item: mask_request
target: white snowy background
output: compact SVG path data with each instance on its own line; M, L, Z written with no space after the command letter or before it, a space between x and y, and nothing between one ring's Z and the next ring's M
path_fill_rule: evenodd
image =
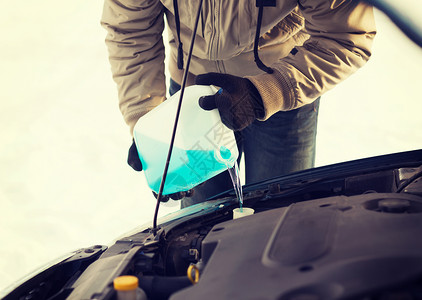
M99 25L102 9L102 0L80 1L28 0L24 2L1 0L0 78L0 291L32 270L69 251L98 244L109 244L114 238L152 219L155 202L142 174L134 172L126 164L126 154L132 140L117 107L117 91L111 76L104 39L107 32ZM415 46L381 14L376 13L378 33L373 49L373 56L369 63L346 81L325 95L321 104L317 143L317 166L366 157L422 148L421 78L422 51ZM174 206L161 209L161 216L178 208ZM416 15L422 15L420 4L414 0Z

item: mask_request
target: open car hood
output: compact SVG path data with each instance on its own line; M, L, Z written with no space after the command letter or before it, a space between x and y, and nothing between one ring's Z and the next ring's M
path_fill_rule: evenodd
M156 235L151 234L150 224L119 239L109 247L99 245L79 250L69 257L43 270L10 291L3 299L114 299L113 279L123 274L137 275L149 299L364 299L377 299L398 294L415 299L422 296L422 240L418 237L422 235L422 150L418 150L348 162L307 170L244 187L245 207L255 208L255 215L232 221L232 210L238 206L234 192L229 191L205 202L179 211L159 220L160 228ZM196 267L198 283L192 285L185 273L191 263Z

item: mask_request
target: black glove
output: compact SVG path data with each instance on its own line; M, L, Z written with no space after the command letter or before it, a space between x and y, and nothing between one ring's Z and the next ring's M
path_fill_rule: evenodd
M134 139L130 148L129 148L127 161L130 166L136 171L142 171L143 169L142 164L139 158L139 157L138 153ZM170 198L174 200L180 200L185 197L189 197L193 195L193 190L189 190L187 191L179 192L168 195L163 195L160 201L163 202L167 202ZM158 195L153 191L153 195L154 195L156 199Z
M235 131L238 131L243 129L250 125L255 119L264 117L265 113L263 103L259 93L255 86L247 79L227 74L211 73L199 75L196 78L195 83L199 85L214 85L223 89L221 90L214 95L201 97L199 100L199 105L206 110L211 110L217 108L220 114L223 123L229 128Z
M134 139L129 149L128 154L127 163L136 171L142 171L143 169L142 164L139 158L138 152L136 146Z

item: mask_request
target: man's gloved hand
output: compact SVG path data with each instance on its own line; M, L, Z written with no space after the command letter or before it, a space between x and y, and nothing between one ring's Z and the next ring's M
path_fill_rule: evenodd
M195 83L199 85L214 85L222 88L215 95L200 97L199 104L204 110L211 110L217 108L220 114L223 123L229 128L235 131L241 130L247 127L257 118L263 118L265 114L263 102L258 91L254 85L247 79L227 74L211 73L197 75Z
M134 139L130 148L129 148L127 161L130 166L136 171L142 171L143 169L142 164L139 158L139 157L138 153ZM193 190L187 190L189 191L180 192L168 195L163 195L160 201L163 202L167 202L170 198L174 200L180 200L185 197L189 197L193 195ZM153 191L153 195L154 195L156 199L158 195Z
M139 158L138 152L136 146L135 141L133 140L128 152L128 154L127 163L136 171L142 171L143 169L142 164Z

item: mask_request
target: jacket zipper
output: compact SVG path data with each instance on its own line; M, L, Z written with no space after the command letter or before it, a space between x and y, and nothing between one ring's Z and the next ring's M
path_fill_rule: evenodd
M210 55L209 59L214 61L217 56L218 50L219 29L219 21L220 23L219 12L220 8L219 6L220 0L214 0L213 3L213 10L212 23L213 29L210 44L210 52L209 50Z

